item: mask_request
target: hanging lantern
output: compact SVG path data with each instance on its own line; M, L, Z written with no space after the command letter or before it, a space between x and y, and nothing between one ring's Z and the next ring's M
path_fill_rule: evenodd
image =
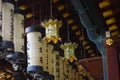
M59 56L59 63L60 75L60 80L64 80L64 74L63 73L64 71L63 62L64 64L63 57Z
M14 13L15 11L14 16L14 36L13 34L14 38L13 40L15 47L14 45L15 51L25 53L24 50L24 12L17 8L15 8L15 9ZM19 29L18 30L18 28L19 28Z
M47 45L48 51L47 50L48 54L48 66L49 78L50 80L54 80L54 70L53 70L55 65L53 65L53 57L52 59L53 55L53 52L54 46L49 44Z
M59 37L59 29L62 25L62 21L58 21L57 19L49 19L49 20L41 23L41 24L45 29L46 34L45 39L48 43L51 41L56 44L56 43L60 40L62 39Z
M3 40L9 41L13 41L13 36L14 32L13 34L14 28L13 30L14 25L13 27L14 21L14 6L13 2L12 4L13 0L3 0L2 7L2 34Z
M64 51L64 60L67 61L74 62L72 61L77 60L74 54L74 49L78 48L77 47L77 45L78 44L74 43L68 42L70 43L65 43L60 46Z
M59 80L60 78L60 71L59 64L60 66L59 61L59 52L58 51L54 51L53 54L54 60L53 58L54 70L54 80Z
M27 71L29 74L33 74L35 77L35 73L38 77L38 75L41 76L41 74L43 71L42 63L43 65L42 58L42 51L41 38L40 27L39 27L29 26L31 27L27 27L25 31L26 31L27 37L27 59L28 63L27 67Z
M2 26L2 0L0 0L0 37L2 34L2 28L1 30Z

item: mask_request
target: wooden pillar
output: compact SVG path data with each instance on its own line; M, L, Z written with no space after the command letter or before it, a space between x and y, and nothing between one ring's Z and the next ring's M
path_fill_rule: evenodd
M120 76L119 75L118 55L117 55L117 49L116 49L116 45L118 45L120 41L120 40L119 40L119 42L116 42L116 39L113 38L106 38L106 40L105 39L106 61L107 61L107 74L108 74L108 80L120 80ZM108 44L110 42L110 44ZM119 39L120 39L120 38ZM117 44L116 43L117 43Z

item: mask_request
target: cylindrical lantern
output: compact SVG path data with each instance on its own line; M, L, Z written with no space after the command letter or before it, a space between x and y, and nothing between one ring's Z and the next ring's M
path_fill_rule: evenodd
M67 61L74 62L72 61L77 60L74 54L75 49L77 48L77 44L76 43L68 42L70 43L65 43L60 46L64 51L64 60Z
M27 37L27 61L28 63L27 68L27 72L30 73L37 73L41 74L42 71L43 73L43 69L42 65L43 67L42 63L43 65L42 56L43 52L42 51L41 38L40 27L31 26L29 27L28 27L25 29Z
M68 77L69 71L69 63L68 62L64 62L64 79L69 80L69 75Z
M59 59L59 63L60 75L60 80L64 80L64 79L63 76L64 78L63 71L63 67L64 69L63 64L63 57L60 56Z
M45 79L49 77L48 66L48 50L46 41L42 39L41 41L43 53L42 55L43 63L43 75Z
M22 53L24 53L24 49L23 51L24 47L24 37L21 35L24 33L23 22L24 17L21 13L20 15L21 12L19 10L15 10L14 19L14 39L13 37L14 41L13 39L15 46L15 51L13 55L13 53L9 53L6 57L6 61L7 60L13 64L19 64L17 63L22 64L26 64L26 55ZM13 66L14 69L17 70L16 67L17 66Z
M59 61L59 52L58 51L54 51L53 55L54 59L54 72L55 80L59 80L60 76Z
M2 0L0 0L0 46L1 48L2 38ZM0 49L0 53L1 55L1 51Z
M3 51L13 51L14 50L13 39L13 29L14 15L13 16L14 12L14 6L12 2L14 1L12 0L3 0L2 7L2 34L3 40L2 45Z
M3 54L2 49L2 37L0 35L0 54Z
M68 68L69 74L68 73L69 80L72 80L72 74L71 76L72 72L71 69L72 71L72 66L70 64Z
M49 19L49 20L41 23L41 24L45 29L46 33L45 40L49 43L51 41L56 44L59 40L61 40L59 36L59 28L62 26L62 22L57 20L58 19Z
M53 60L52 56L53 58L53 45L49 44L47 45L48 51L48 70L50 75L48 76L52 79L49 80L54 80L54 75L53 68L54 66L52 60Z
M49 44L48 44L47 48L48 46L48 70L51 75L52 75L52 58L53 52L52 54L53 50L53 45Z
M0 0L0 36L2 36L2 0Z
M14 4L13 4L10 2L7 1L11 1L12 0L4 0L2 0L7 2L5 2L3 2L2 5L2 34L3 40L9 41L13 41L13 33L14 35L13 31L14 27L13 29L14 17Z
M74 69L71 70L72 79L70 80L75 80L75 78L76 70ZM80 78L80 80L81 80L81 79Z
M14 20L14 47L15 51L24 53L24 16L22 11L18 9L15 9Z

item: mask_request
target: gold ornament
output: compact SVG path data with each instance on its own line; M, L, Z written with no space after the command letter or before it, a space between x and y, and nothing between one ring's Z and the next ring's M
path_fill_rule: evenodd
M75 60L76 62L77 59L74 54L74 49L76 49L78 45L76 43L68 42L70 43L65 43L60 46L64 51L64 61L74 62L73 61Z
M58 19L50 19L47 21L45 21L41 23L41 26L45 28L46 34L45 38L44 39L49 43L51 41L56 44L58 41L61 41L61 38L59 36L59 29L62 25L62 21L58 21Z
M109 39L106 40L106 44L110 46L113 44L113 40L109 38Z

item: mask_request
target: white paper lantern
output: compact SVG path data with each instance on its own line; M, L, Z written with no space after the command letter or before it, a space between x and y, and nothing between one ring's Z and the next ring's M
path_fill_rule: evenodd
M60 55L59 60L60 68L59 66L60 72L60 80L64 80L63 67L64 69L63 64L63 56L62 58Z
M2 5L2 34L3 40L12 41L13 41L13 33L14 35L13 30L14 16L14 5L11 3L7 2L3 2Z
M42 52L41 37L40 28L38 27L30 26L32 27L28 27L26 28L27 40L27 57L28 55L27 59L28 63L27 70L29 73L32 72L37 73L41 73L43 70L42 65L43 67L42 55L43 53Z
M2 34L2 0L0 0L0 37Z
M50 80L54 80L54 71L53 58L53 47L54 49L53 45L49 44L47 45L48 51L48 69Z
M53 55L54 59L54 74L55 80L59 80L60 76L59 61L59 52L58 51L54 51Z
M0 0L0 46L1 48L2 38L2 0ZM0 54L2 53L1 51Z
M2 47L5 52L7 51L11 52L9 51L14 51L13 38L13 36L14 32L13 34L14 28L13 30L14 25L13 27L14 19L14 3L13 5L12 0L1 0L3 1L2 4L2 35L3 39L2 43Z
M21 13L15 13L14 16L14 45L15 51L21 52L24 53L24 15Z

